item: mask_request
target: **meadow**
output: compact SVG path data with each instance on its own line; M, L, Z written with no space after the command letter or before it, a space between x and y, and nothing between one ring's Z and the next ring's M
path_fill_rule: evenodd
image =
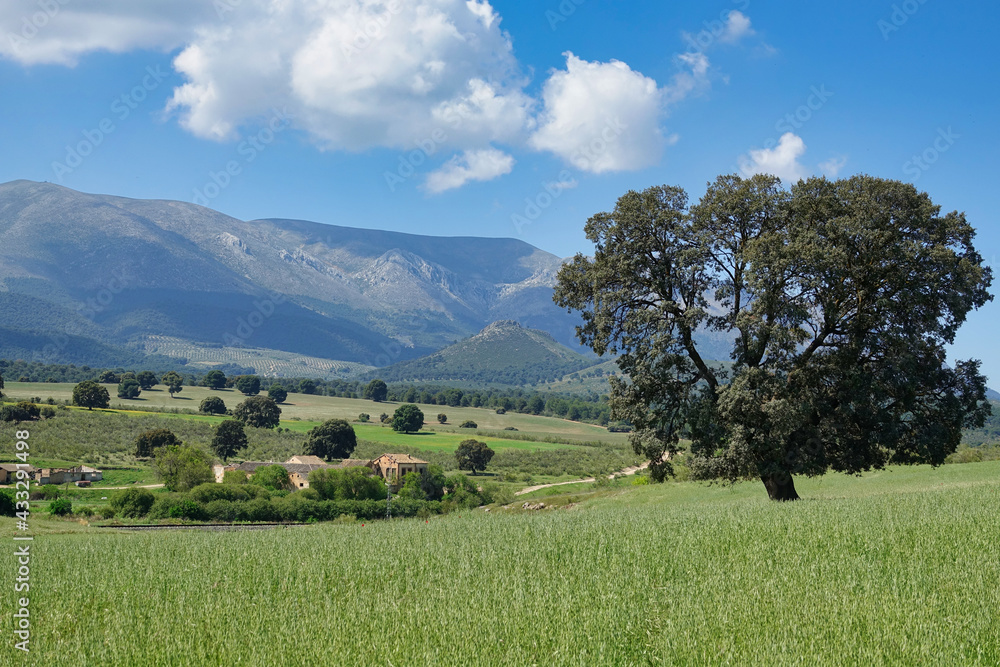
M1000 461L943 467L894 469L855 478L837 475L797 482L804 501L786 504L769 503L759 482L720 487L693 483L597 488L564 509L471 511L423 520L330 524L251 532L165 532L133 534L50 520L37 521L38 537L32 544L32 655L15 655L9 638L1 650L3 664L201 665L205 664L344 665L932 664L993 665L1000 663L1000 538ZM15 594L6 586L6 609L12 609ZM0 523L11 536L12 519Z

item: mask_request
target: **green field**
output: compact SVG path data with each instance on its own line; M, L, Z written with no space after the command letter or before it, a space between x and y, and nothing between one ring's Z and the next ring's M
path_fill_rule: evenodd
M511 426L522 432L542 437L549 436L578 441L602 441L625 443L626 434L612 433L599 426L549 417L529 415L511 412L500 416L491 409L418 404L425 416L428 426L440 431L466 432L456 427L467 419L476 422L481 430L501 430ZM356 419L360 413L368 413L375 422L381 413L391 414L401 404L390 402L378 403L366 400L291 393L281 406L283 420L297 419L317 422L332 418ZM117 385L103 385L110 391L112 407L120 406L126 409L169 408L197 410L202 399L208 396L220 396L230 410L247 398L234 389L212 390L202 387L184 387L181 393L172 398L162 385L145 392L136 401L116 398ZM43 401L50 397L57 401L71 401L74 384L64 383L29 383L7 382L4 392L7 400L40 397ZM436 417L440 412L448 415L448 425L439 426ZM295 429L294 424L282 424Z
M263 532L129 534L103 531L71 522L40 521L31 560L32 655L14 655L10 638L4 642L2 663L47 665L260 664L412 665L865 664L1000 665L1000 462L941 467L897 469L854 478L837 475L797 482L805 501L787 504L769 503L759 482L726 487L686 483L615 488L569 509L530 512L496 509L430 519L292 528ZM12 586L5 586L6 614L13 608ZM11 537L12 519L0 523Z

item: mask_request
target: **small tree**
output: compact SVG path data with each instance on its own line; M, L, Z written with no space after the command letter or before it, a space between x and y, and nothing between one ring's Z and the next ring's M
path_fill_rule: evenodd
M238 420L249 426L261 428L274 428L279 425L281 410L272 398L260 396L254 396L245 400L233 410L233 416Z
M238 469L236 470L226 470L223 475L223 484L232 485L243 485L248 483L248 479L246 473Z
M249 483L263 487L273 491L287 490L291 488L291 484L287 470L280 465L274 464L260 467L256 469L249 479Z
M118 386L118 390L117 394L119 398L126 399L133 399L138 398L141 392L141 387L138 381L134 379L124 379Z
M121 377L111 370L106 370L100 374L97 380L98 383L107 384L117 384L121 381Z
M51 502L48 509L49 513L56 516L65 516L72 513L72 504L70 500L65 498L58 498Z
M459 469L472 471L474 475L478 474L477 471L485 470L495 453L487 444L473 439L469 439L461 442L456 452L456 458Z
M381 402L386 400L388 393L388 388L385 382L380 379L374 379L369 382L364 391L364 398L376 402Z
M176 371L170 371L161 378L161 383L167 386L172 399L174 394L182 391L183 378Z
M306 394L312 394L316 393L317 388L315 382L306 378L299 383L299 393Z
M211 445L212 450L225 462L229 457L247 448L248 442L243 423L234 419L224 421L217 426Z
M366 423L370 421L370 415L367 413L360 413L358 416L358 421L364 423Z
M139 518L145 516L149 511L155 500L154 494L147 489L141 488L130 488L117 491L110 498L109 505L115 512L116 516L128 518Z
M202 400L199 406L199 411L208 414L225 414L227 409L223 400L217 396L209 396Z
M331 419L312 429L304 446L304 454L321 457L326 460L349 458L357 445L357 438L354 430L345 419Z
M201 484L214 481L214 477L211 467L211 461L206 453L198 449L188 446L172 445L155 450L155 470L163 479L166 488L171 491L185 491Z
M226 375L221 371L216 369L210 371L204 376L203 381L204 385L210 389L214 389L215 390L224 388L226 385Z
M268 390L268 396L277 403L284 403L287 397L287 392L281 384L273 383Z
M261 386L260 378L255 375L242 375L237 378L235 386L237 390L247 396L255 396L259 394Z
M110 403L110 395L106 388L96 382L88 380L80 383L75 386L73 392L73 400L74 404L81 407L85 407L89 410L96 408L107 408Z
M445 424L447 421L447 415L444 413L440 413L437 415L437 419L440 424Z
M153 456L156 449L163 447L174 446L178 446L183 443L170 430L163 428L144 431L138 435L134 441L135 455L138 458L147 458Z
M344 469L328 468L315 470L310 473L309 480L310 488L315 489L323 500L379 500L385 498L387 491L384 481L379 477L368 467L352 467Z
M392 420L392 427L394 431L406 433L418 432L422 428L424 421L424 415L417 405L413 404L405 404L398 407L395 411Z
M155 374L151 371L146 370L137 374L136 378L142 390L151 390L157 383L157 379Z
M474 429L478 428L478 424L471 420L466 420L459 425L459 428L470 428Z

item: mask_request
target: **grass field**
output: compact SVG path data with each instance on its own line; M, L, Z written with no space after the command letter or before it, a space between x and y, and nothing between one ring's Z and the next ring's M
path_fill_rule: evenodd
M9 638L0 651L0 663L49 665L272 664L400 665L875 664L1000 665L1000 462L929 468L897 469L856 478L835 475L797 483L805 501L787 504L769 503L759 482L726 487L684 483L603 490L598 498L564 510L471 512L432 519L291 528L265 532L121 534L68 523L42 522L31 552L32 655L15 655ZM12 612L15 593L5 584L5 614ZM0 524L12 536L12 520Z
M442 431L465 432L457 426L467 420L475 421L482 430L502 430L510 425L523 433L580 441L626 442L626 434L610 433L604 428L595 425L554 418L509 412L503 415L496 414L494 410L418 404L425 416L428 426ZM375 422L381 413L392 414L400 404L389 402L378 403L364 400L291 393L281 406L283 420L297 419L317 422L332 418L356 419L360 413L368 413ZM184 387L181 393L172 398L162 385L145 392L136 401L116 398L117 385L103 385L110 391L112 407L119 406L126 409L161 408L175 408L197 410L201 400L208 396L221 397L228 408L233 408L247 398L234 389L212 390L202 387ZM73 383L29 383L7 382L4 392L8 400L38 397L44 400L50 397L57 401L72 400ZM439 427L436 417L440 412L448 415L448 424ZM294 424L282 424L294 428Z

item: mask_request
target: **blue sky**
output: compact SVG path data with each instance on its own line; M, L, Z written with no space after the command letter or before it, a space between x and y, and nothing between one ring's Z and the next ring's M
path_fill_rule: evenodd
M705 2L541 1L369 0L7 0L0 9L0 180L49 180L78 190L136 197L196 201L239 218L284 217L429 234L517 237L563 257L590 249L581 229L588 216L611 207L622 192L664 183L684 186L694 201L720 173L767 171L783 176L870 174L913 182L946 210L963 210L979 231L978 248L995 268L1000 268L999 189L995 187L1000 63L993 35L1000 13L995 3L895 2L783 3L748 0ZM994 385L1000 384L1000 352L994 342L995 304L973 315L956 344L957 357L981 357Z

